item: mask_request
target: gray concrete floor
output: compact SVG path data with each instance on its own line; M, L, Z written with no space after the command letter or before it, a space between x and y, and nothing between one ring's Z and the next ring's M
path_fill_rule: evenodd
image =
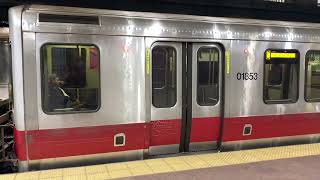
M260 162L247 164L226 166L201 169L195 170L183 171L171 173L167 173L152 175L140 176L125 178L120 179L123 180L147 180L151 179L160 180L222 180L320 180L320 156L307 156L309 157L304 157Z

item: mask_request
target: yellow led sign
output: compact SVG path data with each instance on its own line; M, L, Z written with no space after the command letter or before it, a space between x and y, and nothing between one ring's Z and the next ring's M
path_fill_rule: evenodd
M227 49L225 53L226 65L226 73L229 74L230 72L230 51L228 50Z
M296 58L296 53L271 53L271 58L288 58L292 59Z
M287 52L280 52L266 51L266 58L267 60L271 60L273 58L278 58L282 59L280 58L287 59L296 59L297 55L297 53Z
M146 50L146 57L145 55L146 61L146 73L149 74L150 74L150 50L148 47Z

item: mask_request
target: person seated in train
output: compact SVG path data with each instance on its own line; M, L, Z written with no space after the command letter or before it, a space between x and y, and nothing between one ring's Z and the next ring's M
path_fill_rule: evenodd
M51 74L49 77L48 83L49 85L49 104L48 102L49 107L51 110L69 108L74 108L81 103L76 99L71 97L66 90L65 90L61 87L64 85L64 81L60 80L60 78L55 74Z

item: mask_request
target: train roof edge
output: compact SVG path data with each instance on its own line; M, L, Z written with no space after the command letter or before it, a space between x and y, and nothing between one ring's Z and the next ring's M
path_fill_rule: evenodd
M97 9L92 8L72 7L63 6L43 5L25 5L24 9L25 11L44 12L49 12L55 14L82 14L104 16L113 16L124 17L139 18L152 19L167 20L188 21L199 22L216 23L220 23L225 24L223 23L240 24L250 25L271 26L284 27L307 28L313 28L320 29L320 24L318 23L301 22L289 21L265 20L257 19L241 18L219 17L208 16L190 15L181 14L159 13L149 12L127 11L119 10Z

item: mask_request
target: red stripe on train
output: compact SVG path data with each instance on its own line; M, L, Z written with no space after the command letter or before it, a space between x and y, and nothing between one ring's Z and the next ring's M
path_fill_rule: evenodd
M168 145L173 144L180 144L181 130L181 119L176 119L172 120L163 120L151 121L150 126L150 146Z
M92 127L69 128L61 129L38 130L28 131L28 154L30 160L49 158L72 156L132 150L146 149L152 146L176 144L180 144L181 124L181 120L167 120L153 121L148 124L143 123ZM224 129L223 142L232 141L289 136L320 133L320 114L311 113L307 114L284 115L278 116L274 115L268 116L243 117L231 118L225 118L224 125ZM219 118L195 118L192 123L191 138L191 142L200 142L217 140L219 135L220 122ZM16 152L19 160L27 160L25 136L25 132L15 130ZM116 133L125 133L126 137L126 145L122 147L115 147L113 138ZM243 126L250 123L253 127L252 135L248 136L243 136Z
M192 124L190 140L191 143L195 142L199 142L216 141L218 140L220 132L220 126L221 122L220 117L208 117L204 118L193 118L192 120Z
M143 123L137 124L115 125L106 126L71 128L59 129L37 130L27 131L29 141L28 148L28 154L30 160L61 157L72 156L101 153L123 151L142 149L148 148L148 144L145 144L147 135L147 125ZM24 132L15 130L17 155L20 160L26 160ZM114 135L119 133L125 133L126 137L126 142L125 146L118 147L114 146Z
M25 160L27 159L26 155L27 156L26 150L25 131L19 131L14 128L15 145L15 152L17 156L18 159L21 160Z
M168 145L173 144L180 144L181 132L181 119L177 119L173 120L163 120L151 121L150 132L151 133L150 140L150 146ZM220 117L208 117L204 118L193 118L192 123L191 133L191 137L190 142L200 142L213 141L217 141L219 136L220 130Z
M316 134L320 133L320 113L308 113L304 114L295 114L279 115L257 116L245 117L225 118L224 123L223 137L223 141L234 141L254 139L269 138L276 137L291 136L311 134ZM252 124L252 134L248 136L243 136L243 128L245 124Z

